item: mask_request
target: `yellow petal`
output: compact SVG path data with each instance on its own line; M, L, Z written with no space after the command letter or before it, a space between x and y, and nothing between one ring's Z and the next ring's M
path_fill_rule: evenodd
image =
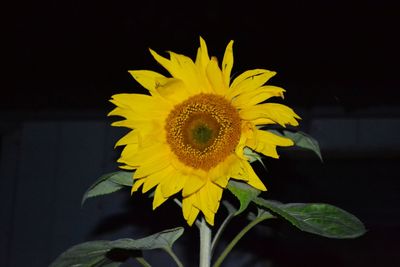
M206 181L206 180L199 177L193 175L187 178L185 184L183 188L182 195L184 197L188 196L194 193L200 189L205 185Z
M208 176L209 174L209 180L223 188L226 188L228 182L233 173L237 173L240 168L241 168L241 164L239 158L234 154L230 154L225 160L209 171Z
M181 55L171 52L169 52L171 59L169 60L163 57L162 57L152 50L149 50L153 56L162 66L168 70L173 77L181 80L187 85L187 89L193 94L200 93L202 89L207 88L206 80L199 73L197 68L191 59L183 55Z
M296 119L300 119L300 117L290 108L284 105L275 103L264 103L266 104L261 104L244 109L239 111L241 119L248 120L250 121L262 118L267 118L272 120L284 127L289 124L290 125L295 126L299 125Z
M130 144L138 144L138 138L139 140L138 133L138 132L134 130L131 131L119 140L117 142L115 145L115 147Z
M205 72L205 70L210 60L206 43L202 37L200 37L200 46L197 53L195 64L198 66L199 70L202 70L204 74Z
M170 165L169 159L170 155L170 153L165 151L161 151L157 154L154 154L151 158L147 159L146 160L146 161L139 165L137 169L134 174L134 178L138 178L145 177L153 173L158 172L166 168Z
M163 123L168 114L167 112L171 109L160 103L157 108L153 107L149 112L144 109L139 109L139 106L135 109L131 108L124 108L118 107L112 110L107 116L120 116L126 118L126 120L118 121L112 123L111 126L121 127L125 127L133 129L139 128L143 131L142 127L147 128L151 127L156 122L160 124Z
M126 118L130 117L141 116L147 119L151 116L157 116L164 115L170 109L170 105L163 101L159 98L152 96L141 94L115 94L110 101L120 108L120 109L117 108L110 113L109 116L114 115L118 115L125 116ZM132 113L128 113L131 111Z
M275 121L272 120L268 118L257 118L259 119L255 119L251 121L254 125L262 125L275 124Z
M161 85L165 84L168 80L168 78L156 72L148 70L131 70L133 71L129 71L129 72L137 82L147 89L151 92L152 92Z
M168 82L163 85L162 85L156 89L160 96L171 102L175 105L185 100L191 96L190 90L188 90L186 85L184 84L182 80L171 78Z
M207 67L206 71L208 79L215 93L223 95L225 95L227 91L227 86L224 81L223 78L222 73L219 67L218 66L218 62L216 58L212 57Z
M133 187L132 185L131 193L135 192L142 186L145 181L144 177L143 179L135 179L134 182Z
M168 153L169 151L166 145L161 143L156 142L152 144L145 146L141 146L137 149L136 153L124 156L124 163L125 163L132 166L140 166L146 163L147 162L154 162L154 160L161 157L163 159L167 158L169 155ZM129 146L131 145L127 145L127 147ZM134 148L133 146L132 151Z
M203 213L206 220L208 224L211 224L209 225L214 226L214 221L215 215L214 213L206 214Z
M199 213L199 209L195 208L197 207L192 206L192 208L188 217L187 222L189 226L192 226L197 217Z
M276 72L271 71L263 69L256 69L254 70L250 70L246 71L240 75L235 79L234 80L230 87L231 89L229 92L229 98L233 98L244 92L254 90L266 83L268 80L276 74Z
M229 178L231 177L227 176L221 176L212 181L216 184L223 188L227 188L226 187L229 181Z
M222 162L221 162L216 166L210 170L209 169L208 174L209 180L213 181L221 177L225 177L228 176L228 171L226 170L229 170L230 166L227 166L226 160Z
M133 94L124 93L120 94L116 94L112 96L111 102L120 107L136 110L140 109L145 110L150 108L154 106L154 98L148 95L140 94Z
M198 204L197 202L195 206L199 206L198 205L201 207L200 209L204 215L207 221L210 225L214 225L214 219L215 213L212 211L216 203L212 203L208 195L210 193L208 189L208 186L204 186L198 193L196 193L198 196Z
M182 190L187 178L187 176L176 170L173 166L168 166L165 170L164 178L160 185L161 189L161 191L164 197L169 197L173 195Z
M240 159L247 160L247 159L244 155L244 149L246 145L246 141L248 138L246 133L244 131L242 126L242 133L240 137L239 142L235 149L235 153Z
M231 40L228 44L225 51L222 63L222 70L224 81L227 86L229 86L230 80L231 71L233 67L234 58L233 57L233 40Z
M121 153L121 158L129 158L136 154L138 150L138 146L135 144L130 144L125 146Z
M254 90L242 93L232 100L233 105L234 105L240 109L253 106L262 102L272 97L274 97L278 96L283 98L283 94L285 91L284 89L279 87L273 86L263 86Z
M161 172L157 172L150 175L145 178L142 178L145 180L144 183L142 190L143 194L147 192L159 184L160 184L164 177L162 170Z
M119 116L127 118L130 117L134 117L135 115L135 113L130 109L126 107L124 108L117 107L112 110L112 111L107 114L109 116ZM109 101L112 102L114 101Z
M191 201L193 197L194 196L189 196L185 198L183 198L182 203L182 211L185 219L187 220L189 216L191 208L192 208L192 201Z
M213 213L216 213L219 207L220 201L222 196L223 188L213 183L208 183L208 195L210 203L209 207Z
M199 209L194 206L194 203L197 197L195 194L190 195L190 196L183 198L182 203L182 209L184 218L185 218L190 226L191 226L196 219L198 215L199 211Z
M134 170L135 168L131 166L125 165L121 165L123 166L119 166L119 168L127 170Z
M244 156L244 159L237 157L236 158L237 163L235 164L231 170L230 178L231 177L235 177L237 179L238 176L243 176L245 173L243 169L242 162L245 161L247 162L248 158ZM242 180L246 181L248 180L247 176L245 176L241 178Z
M270 132L262 130L256 130L255 133L255 139L251 140L249 140L248 145L250 148L267 156L275 158L279 158L279 156L276 150L276 146L290 146L294 145L293 141L290 139L276 135Z
M293 146L294 144L293 140L292 140L288 138L277 135L268 131L262 130L256 130L256 135L258 140L263 142L268 143L274 144L278 146Z
M117 121L112 123L111 125L115 127L125 127L129 128L134 129L138 127L138 121L128 120L123 120L121 121Z
M243 166L247 174L248 178L248 179L247 183L253 187L262 191L266 191L267 190L265 186L254 171L250 164L246 161L243 161Z
M183 81L192 94L200 93L203 89L207 89L208 86L206 82L205 77L200 74L197 68L194 63L189 57L171 52L169 52L171 59L171 63L177 66L176 68L178 72L176 77Z
M151 54L157 62L161 65L174 77L180 76L176 74L178 74L177 66L173 64L172 63L171 61L161 56L151 49L149 49Z
M153 210L160 206L161 204L165 202L168 198L164 197L161 191L161 190L160 186L158 186L155 191L155 194L153 200Z

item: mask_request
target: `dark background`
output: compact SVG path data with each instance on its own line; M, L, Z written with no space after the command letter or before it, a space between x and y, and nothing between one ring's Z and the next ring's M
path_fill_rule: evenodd
M119 151L113 152L113 143L127 131L111 129L106 113L113 108L108 100L113 93L143 92L126 71L133 69L151 69L165 73L149 55L149 47L161 53L169 50L195 57L199 35L207 41L210 54L222 59L226 44L233 38L235 62L233 76L247 69L264 68L279 72L270 82L287 90L285 102L296 110L303 118L301 129L319 139L324 158L323 165L311 153L282 151L282 160L265 159L268 172L257 166L260 176L264 176L269 189L267 197L285 202L325 202L337 205L357 215L365 223L368 233L357 240L330 240L299 232L283 222L270 223L257 229L240 242L231 259L233 266L399 266L400 230L398 162L400 158L400 108L398 67L400 42L398 38L400 6L396 1L203 1L199 2L155 1L48 1L15 2L5 18L12 31L7 41L12 47L5 57L11 59L4 79L0 109L1 123L0 193L2 200L0 266L46 266L61 252L73 244L99 238L135 237L184 224L182 217L172 218L168 214L177 213L173 204L167 204L154 213L150 211L150 202L139 197L129 199L127 191L112 197L92 201L82 210L79 205L80 197L87 187L103 173L117 170L115 160ZM186 261L195 260L197 249L195 229L186 228L188 234L177 249ZM160 266L174 266L161 252L152 261ZM243 221L229 227L225 239L229 240Z

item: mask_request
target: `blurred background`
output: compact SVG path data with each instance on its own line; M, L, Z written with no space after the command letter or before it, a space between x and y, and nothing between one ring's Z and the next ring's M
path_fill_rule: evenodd
M257 172L264 180L269 190L265 197L285 202L323 202L336 205L354 214L364 222L368 231L363 237L353 240L331 240L301 232L282 221L268 222L255 229L241 241L224 266L364 266L400 266L400 186L398 166L400 158L400 131L399 26L400 6L397 1L228 1L208 0L199 2L181 1L55 1L46 0L37 2L24 1L13 4L5 19L12 32L6 43L12 48L3 56L10 61L5 72L0 109L0 202L0 266L47 266L63 251L77 243L96 239L137 238L165 229L186 224L173 202L167 203L152 213L150 200L138 194L131 197L128 189L107 197L90 200L81 209L80 202L83 193L102 174L117 170L116 160L120 151L113 148L115 142L127 131L109 126L114 119L105 116L113 107L107 100L115 93L144 92L126 71L134 69L151 69L167 74L150 56L148 47L162 53L169 50L194 57L202 35L207 42L210 54L222 59L226 44L233 38L235 60L233 76L252 68L266 68L279 73L269 82L287 90L284 103L294 108L303 119L300 128L319 140L324 160L323 164L312 152L281 150L281 160L264 159L267 171L256 163ZM176 246L177 253L188 266L196 266L197 254L197 229L186 227L186 233ZM155 251L146 254L155 266L175 266L163 252ZM222 242L228 242L246 220L238 219L227 230ZM221 221L224 215L222 208L216 220Z

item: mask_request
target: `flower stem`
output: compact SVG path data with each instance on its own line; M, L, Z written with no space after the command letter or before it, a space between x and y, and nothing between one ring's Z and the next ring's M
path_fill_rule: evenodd
M135 259L144 267L151 267L151 265L142 257L136 257Z
M172 257L172 258L175 262L178 267L183 267L183 264L182 263L177 256L173 251L172 249L168 248L164 250Z
M212 241L211 248L211 258L216 247L216 245L219 240L220 239L223 232L228 224L234 216L234 213L230 213L225 219L219 228Z
M211 261L211 229L204 218L203 217L201 222L200 229L200 263L199 267L210 267Z
M238 233L235 237L228 245L218 258L214 264L213 267L218 267L221 265L223 261L229 253L242 237L253 227L264 220L274 218L274 216L269 214L257 218L252 221Z

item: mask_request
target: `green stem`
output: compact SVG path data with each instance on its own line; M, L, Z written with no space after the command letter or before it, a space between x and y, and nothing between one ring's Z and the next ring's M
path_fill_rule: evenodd
M199 267L210 267L211 261L211 229L208 225L206 221L203 216L200 227L200 262Z
M235 237L228 245L218 258L214 264L213 267L220 267L223 261L229 253L242 237L252 228L259 223L267 219L274 218L274 216L269 214L257 218L252 221L238 233Z
M144 267L151 267L151 265L142 257L136 257L135 259Z
M165 250L172 258L175 262L178 267L183 267L183 264L182 263L177 256L173 251L171 248L166 248Z
M227 225L231 220L234 216L234 213L229 213L228 215L223 222L219 228L212 241L211 246L211 256L212 256L216 247L217 242L218 242L221 237L221 236Z

